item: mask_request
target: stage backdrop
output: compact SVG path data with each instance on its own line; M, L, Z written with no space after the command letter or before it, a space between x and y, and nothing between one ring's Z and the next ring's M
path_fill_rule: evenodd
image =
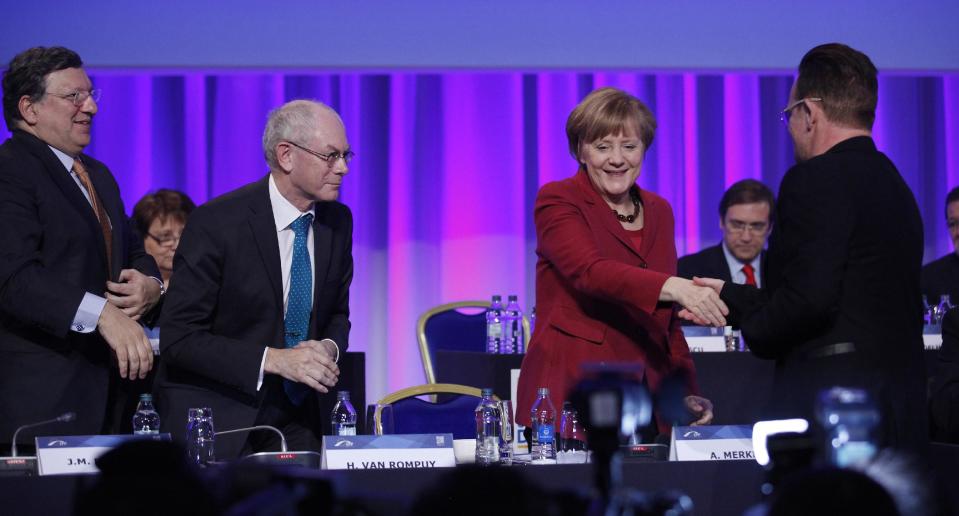
M660 124L640 177L640 186L658 192L672 203L677 223L676 245L681 255L719 241L717 203L725 187L742 178L759 178L775 190L793 159L790 139L777 114L786 104L792 76L781 74L451 72L447 73L173 72L92 70L93 82L104 91L89 153L109 164L119 181L129 213L139 196L161 187L181 189L199 203L266 175L260 140L268 111L286 100L303 97L324 100L342 114L350 142L357 153L340 198L353 209L355 274L351 297L353 327L350 349L367 352L368 399L424 380L413 329L418 315L438 303L517 293L526 311L534 304L535 235L531 209L539 186L572 175L576 166L567 151L564 129L567 114L586 93L599 86L619 86L646 101ZM880 82L880 99L875 134L878 146L892 158L915 193L926 224L926 261L950 251L942 201L949 187L959 184L959 75L885 75Z

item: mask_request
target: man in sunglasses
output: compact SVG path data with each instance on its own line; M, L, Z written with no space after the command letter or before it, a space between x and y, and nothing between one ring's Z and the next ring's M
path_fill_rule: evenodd
M334 388L340 375L336 360L347 348L349 327L349 289L353 275L351 211L337 200L352 154L341 119L329 106L313 101L295 100L271 112L263 136L263 148L269 172L264 178L213 200L195 210L183 230L174 260L173 278L161 319L161 348L163 359L158 372L158 401L164 431L170 431L176 440L184 440L184 422L190 407L212 407L217 431L269 424L283 431L291 450L319 450L323 434L317 396ZM271 431L217 437L216 458L227 459L256 452L279 450L279 440Z
M105 165L82 152L91 141L92 122L98 111L99 92L92 84L77 53L62 47L35 47L14 56L3 75L3 115L12 137L0 146L0 370L0 443L10 438L17 426L53 418L67 412L76 412L74 420L51 429L42 427L21 433L22 442L29 442L34 435L115 433L129 426L129 421L119 421L121 382L145 377L153 365L153 351L136 321L156 304L163 290L157 266L129 225L117 183Z
M835 386L865 388L882 417L877 424L879 443L922 453L927 437L920 273L923 251L923 230L919 210L913 194L890 159L878 151L871 136L878 96L877 69L866 55L843 44L824 44L809 51L803 58L782 117L793 140L797 164L788 171L781 182L773 232L770 237L765 285L761 290L718 280L701 281L717 290L731 310L729 320L741 327L744 338L755 355L777 361L770 417L803 417L816 425L815 402L820 390Z

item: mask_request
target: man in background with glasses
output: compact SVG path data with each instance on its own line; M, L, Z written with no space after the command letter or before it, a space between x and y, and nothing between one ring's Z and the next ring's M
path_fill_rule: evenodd
M732 311L727 319L739 327L753 354L778 361L769 417L802 417L815 423L815 399L822 389L837 386L866 388L880 413L879 443L922 453L927 441L926 382L923 354L920 273L923 251L923 226L913 194L890 159L878 151L871 136L878 96L877 70L867 55L842 44L823 44L804 55L782 116L793 141L797 164L786 173L781 183L775 217L776 225L770 237L763 290L713 279L699 282L715 288Z
M122 382L145 377L152 367L153 352L137 321L157 303L162 291L157 266L129 225L115 179L106 166L81 151L90 143L92 121L98 110L99 90L94 89L77 53L62 47L35 47L14 56L3 75L3 115L12 137L0 146L0 370L0 443L5 446L18 426L50 419L72 410L77 416L72 422L21 433L21 443L30 441L34 435L115 433L131 425L118 420L123 401L117 399Z
M338 357L347 348L349 328L349 290L353 273L351 211L337 200L352 154L341 119L329 106L313 101L295 100L271 112L261 142L270 172L264 178L213 200L195 210L184 227L174 259L173 281L161 315L161 361L157 381L162 427L180 441L184 440L184 422L191 407L211 407L217 431L270 424L284 432L291 450L319 450L323 433L317 395L331 390L339 380ZM228 459L256 452L279 450L279 439L271 432L226 435L216 440L216 458Z
M722 243L682 257L678 260L678 276L690 279L694 277L719 278L724 281L763 287L762 275L764 271L765 245L772 226L771 217L775 203L772 191L762 183L752 178L735 182L722 196L719 206L719 225L723 235Z

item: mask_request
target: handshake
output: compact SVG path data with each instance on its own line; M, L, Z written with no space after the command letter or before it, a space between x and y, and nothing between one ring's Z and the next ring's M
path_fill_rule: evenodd
M726 316L730 313L727 305L720 299L719 295L724 285L724 280L696 277L692 280L673 276L669 278L663 286L660 296L661 301L673 302L678 303L682 307L678 314L680 318L704 326L714 326L719 327L726 326Z

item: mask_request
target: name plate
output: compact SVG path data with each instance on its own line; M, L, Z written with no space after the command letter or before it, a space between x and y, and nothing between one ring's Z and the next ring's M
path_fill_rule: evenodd
M721 335L717 337L707 336L686 337L687 344L689 348L690 352L725 352L726 350L725 338Z
M96 459L113 448L126 442L142 440L150 440L171 441L170 433L149 435L101 435L79 436L53 436L35 437L36 445L39 475L86 474L97 473Z
M756 460L752 444L752 425L717 425L715 426L678 426L673 428L670 450L670 460L675 461L737 460Z
M724 332L724 328L716 327L692 326L682 326L682 330L686 339L687 344L691 352L726 352L726 347Z
M324 436L322 446L322 469L387 469L452 467L456 465L452 434L412 434L371 436L367 435L353 436Z
M937 350L941 348L943 339L941 333L926 333L924 332L923 336L924 348L927 350Z

